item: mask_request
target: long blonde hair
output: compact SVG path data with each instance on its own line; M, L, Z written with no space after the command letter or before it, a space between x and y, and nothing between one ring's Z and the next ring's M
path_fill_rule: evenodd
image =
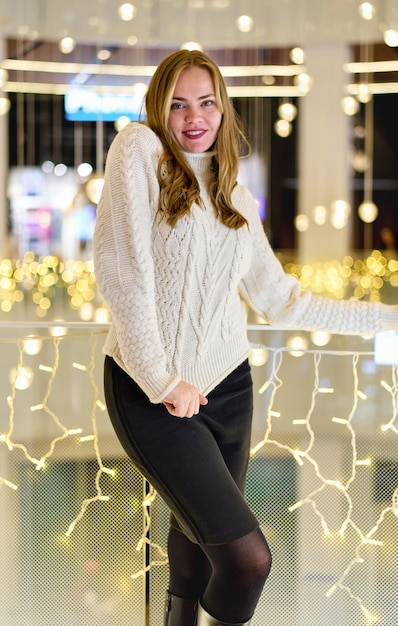
M167 56L158 66L150 82L145 99L145 106L148 126L159 136L164 148L164 152L160 159L158 173L160 185L160 199L159 208L170 225L174 226L181 217L188 213L193 202L201 204L199 184L193 172L184 157L168 126L169 114L176 83L182 71L194 66L208 71L214 84L217 105L222 115L222 120L218 135L212 150L214 154L212 158L212 174L208 184L208 191L220 221L232 229L237 229L246 224L246 220L232 204L231 195L237 179L241 145L249 146L235 111L229 98L224 80L218 67L214 61L201 51L179 50Z

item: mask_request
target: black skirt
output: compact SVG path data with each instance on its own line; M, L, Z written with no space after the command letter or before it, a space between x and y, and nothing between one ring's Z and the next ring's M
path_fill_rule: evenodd
M247 360L238 367L207 396L208 404L202 407L199 414L189 418L181 418L170 415L164 405L151 403L144 392L115 362L111 357L106 357L104 375L105 396L109 415L116 433L127 454L171 509L171 524L186 534L191 541L201 544L223 544L248 534L258 526L258 521L248 507L244 495L250 446L253 403L250 367Z

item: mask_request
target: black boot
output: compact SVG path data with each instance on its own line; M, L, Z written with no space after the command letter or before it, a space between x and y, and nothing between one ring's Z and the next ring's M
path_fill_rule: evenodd
M179 597L173 594L168 591L166 597L164 617L164 626L196 626L197 601Z
M243 623L241 622L233 624L231 623L223 622L211 616L208 612L203 609L203 607L199 604L198 608L197 619L197 626L249 626L250 620Z

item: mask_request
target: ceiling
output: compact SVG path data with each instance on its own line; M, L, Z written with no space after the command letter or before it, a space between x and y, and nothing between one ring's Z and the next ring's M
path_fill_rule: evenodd
M126 45L129 37L135 35L140 47L155 46L178 47L185 41L197 40L206 48L262 46L273 47L312 43L341 42L355 43L364 39L380 40L384 27L398 24L398 0L373 0L377 13L373 20L367 21L360 17L358 10L359 0L132 0L137 12L131 21L123 21L117 16L118 0L17 0L2 0L0 10L0 29L6 37L20 35L26 38L33 36L41 39L56 40L67 34L74 37L78 42L103 43L107 45ZM253 18L253 29L246 33L240 32L236 25L236 19L243 13Z
M396 49L383 44L383 32L388 28L398 28L398 0L372 0L377 12L372 20L364 20L359 13L360 0L134 0L135 14L131 21L123 21L118 14L119 0L0 0L0 32L3 36L2 66L8 73L8 81L4 86L5 92L64 93L73 85L89 86L131 90L131 85L141 79L145 83L166 52L179 48L186 41L198 41L230 75L228 84L237 90L230 95L239 96L238 90L249 85L261 90L250 95L270 95L287 96L302 95L293 85L295 75L304 70L292 64L288 56L288 49L294 46L309 47L325 45L355 44L358 51L365 44L371 42L374 56L379 60L397 61ZM57 43L64 36L74 37L78 46L69 54L61 54ZM241 32L237 26L237 18L244 14L253 19L250 32ZM258 67L257 75L245 80L238 68ZM105 47L110 53L110 59L99 61L96 54ZM265 86L263 78L271 73L275 84ZM396 70L388 72L384 80L396 81Z

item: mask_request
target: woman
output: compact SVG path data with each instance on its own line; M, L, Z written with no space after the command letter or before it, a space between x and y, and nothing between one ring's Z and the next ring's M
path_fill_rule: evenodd
M271 551L243 495L249 454L252 407L252 385L247 357L250 349L246 335L246 319L241 297L270 323L305 329L323 328L336 333L369 333L398 327L398 306L338 301L302 292L295 278L284 273L265 236L254 199L248 190L236 183L240 148L244 140L218 66L200 51L179 51L168 56L159 64L146 94L146 124L132 123L116 136L107 158L104 188L97 215L94 258L98 284L112 311L113 322L105 346L105 393L109 413L117 434L128 455L172 509L168 541L169 581L165 614L165 626L212 626L249 624L271 566Z

